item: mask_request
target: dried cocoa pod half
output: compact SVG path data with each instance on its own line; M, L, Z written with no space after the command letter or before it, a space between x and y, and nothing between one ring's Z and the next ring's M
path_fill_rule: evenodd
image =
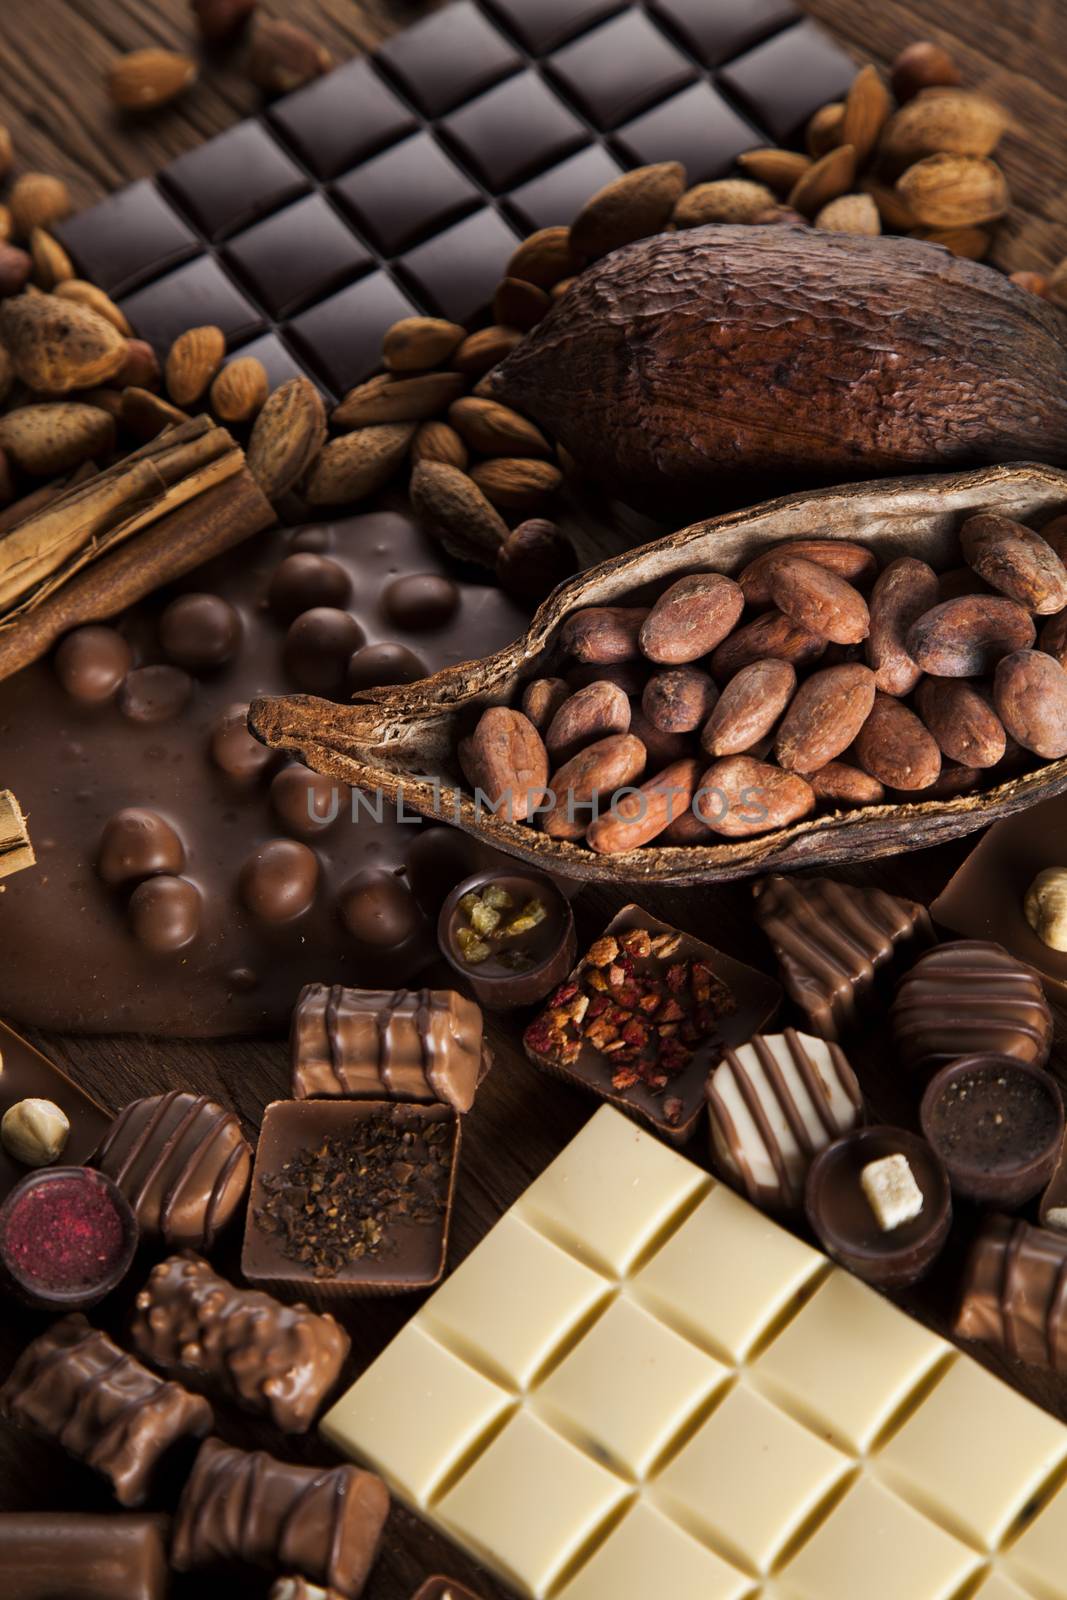
M1041 536L1019 522L998 514L985 514L967 519L960 532L961 547L967 564L993 589L1038 615L1052 615L1067 607L1067 569L1054 550Z
M876 778L848 762L835 759L818 770L805 775L818 800L839 806L858 807L881 804L885 797L884 785Z
M566 681L557 677L535 679L528 684L522 694L521 709L542 735L557 712L572 692Z
M568 697L555 714L544 736L544 742L553 766L562 765L587 745L612 734L626 733L630 728L631 710L629 699L623 690L611 682L598 680Z
M640 740L630 734L619 734L600 740L584 749L553 773L550 786L552 802L542 819L543 830L550 838L574 841L584 837L588 827L602 808L600 799L632 784L642 775L646 764L646 750Z
M741 616L744 605L744 596L738 584L720 573L700 573L683 578L669 587L656 601L642 627L639 640L641 650L649 659L665 665L687 664L711 652L727 637Z
M654 726L663 733L688 733L701 726L717 702L718 691L710 675L694 667L682 667L653 675L645 686L642 698L642 709Z
M1035 626L1029 614L1013 600L997 595L973 595L942 602L923 614L909 630L905 641L907 652L925 674L947 677L978 677L987 674L1003 656L1031 647L1036 637Z
M607 812L592 822L587 831L586 842L595 850L603 854L613 854L641 847L657 837L675 820L689 812L702 769L702 763L691 757L675 762L641 785L638 790L621 796Z
M733 676L725 686L701 733L701 747L710 756L723 756L748 752L770 733L792 698L796 685L796 671L789 662L772 658L753 662Z
M1041 628L1038 640L1038 645L1040 649L1054 658L1062 667L1067 667L1067 609L1058 615L1048 619Z
M997 665L994 681L994 698L996 709L1007 732L1023 748L1049 760L1067 755L1067 671L1050 656L1040 651L1023 649L1004 657Z
M900 697L909 694L922 676L921 670L909 654L905 642L912 626L921 616L939 603L940 591L937 575L927 563L910 556L903 556L889 564L876 581L870 600L870 631L865 647L867 660L875 675L876 686L882 692Z
M604 606L586 608L572 614L564 624L560 634L560 647L583 663L602 665L627 662L640 656L639 636L649 612L647 607Z
M926 677L919 685L916 696L916 705L920 716L945 756L962 766L981 769L995 766L1003 759L1006 747L1005 730L998 716L981 693L969 682L963 679Z
M862 768L889 788L908 792L925 790L937 780L941 767L941 753L936 741L915 712L898 699L879 693L872 709L854 744L855 754Z
M544 798L549 768L548 754L539 733L530 720L521 712L500 706L487 709L479 719L465 751L464 767L471 785L481 790L490 806L513 821L524 821Z
M780 725L775 744L775 752L780 765L788 771L805 774L822 768L851 745L870 714L876 695L874 672L862 664L850 663L818 670L798 688Z
M850 583L825 567L796 556L784 556L772 565L769 575L770 596L775 606L794 623L835 643L845 645L858 643L867 637L869 629L869 612L865 600Z
M737 579L749 606L762 607L772 604L770 577L773 566L784 556L799 557L834 572L857 588L864 589L873 583L878 573L878 558L869 548L843 540L799 539L786 542L757 557L742 570Z
M737 630L716 649L711 658L711 671L717 682L724 684L740 671L754 662L770 658L786 661L796 667L807 666L820 659L827 649L827 642L824 637L794 623L777 610L771 610L760 615L750 623Z
M815 808L815 794L803 778L748 755L735 755L716 761L703 773L694 803L696 813L715 833L728 838L745 838L786 826L809 814Z

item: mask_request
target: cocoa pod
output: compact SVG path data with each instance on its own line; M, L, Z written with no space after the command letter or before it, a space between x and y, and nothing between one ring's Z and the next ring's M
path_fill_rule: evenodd
M710 662L712 673L718 683L724 684L745 667L757 661L773 658L785 661L797 667L809 665L821 658L828 646L825 638L793 623L776 609L762 614L745 626L737 630L714 651Z
M545 745L533 723L520 712L503 707L491 707L482 714L466 749L465 770L473 788L481 790L490 806L514 822L525 820L544 798L549 766Z
M941 768L941 752L935 740L917 715L899 699L879 693L872 709L854 744L855 755L862 768L889 788L910 792L925 790L937 779Z
M884 785L875 777L846 761L834 760L806 776L818 800L837 805L858 807L881 804L885 797Z
M866 547L843 540L800 539L783 543L757 557L742 570L737 579L744 593L746 603L756 608L771 604L770 574L773 567L783 556L798 557L827 568L858 588L868 587L876 578L878 571L878 558Z
M544 814L541 826L550 838L574 841L584 837L588 827L600 810L599 799L601 795L611 796L618 790L633 784L643 773L646 763L646 750L640 740L629 733L610 736L587 747L561 766L551 778L551 807Z
M771 566L769 577L770 596L775 606L795 624L838 644L855 644L866 638L869 630L869 613L866 601L852 585L829 569L800 557L784 556Z
M703 765L694 758L686 758L672 764L641 785L637 791L625 794L604 814L590 824L585 841L595 850L603 854L613 854L641 847L660 835L674 821L689 811Z
M718 692L709 674L692 667L683 667L654 675L645 686L642 698L642 709L654 726L663 733L685 733L693 731L703 723L716 703Z
M522 696L521 707L522 711L542 734L571 692L570 686L562 678L539 678L527 684Z
M777 759L785 770L805 774L823 767L850 746L871 712L876 692L874 673L863 664L851 663L818 670L798 688L779 727L775 747Z
M606 606L585 608L569 616L560 631L560 643L562 650L574 656L581 662L602 665L630 661L640 656L639 636L649 612L645 607Z
M990 671L1003 656L1031 646L1036 636L1035 626L1029 614L1014 601L998 595L975 595L942 602L921 616L909 629L905 642L907 651L925 674L946 677L979 677Z
M960 679L927 677L919 686L916 696L916 705L920 716L944 755L961 766L982 769L997 765L1004 757L1006 746L1005 730L998 717L981 693L970 682Z
M629 701L623 690L611 682L598 680L568 697L555 714L544 736L544 742L553 766L560 766L586 746L609 735L628 732L632 712Z
M1067 607L1067 569L1051 546L1037 533L1010 518L993 513L968 518L961 529L960 542L964 557L968 564L991 588L1013 600L1032 613L1051 616Z
M912 626L918 618L938 604L940 596L938 577L927 563L905 555L889 564L876 581L870 600L870 631L866 644L866 658L875 675L876 686L882 692L896 696L905 696L916 686L922 674L906 647L905 641Z
M815 807L815 796L810 786L803 778L747 755L735 755L716 761L703 773L694 803L696 814L717 834L730 838L745 838L786 826L809 814Z
M748 752L771 731L791 700L796 686L796 672L790 663L771 658L754 662L737 673L725 686L701 733L701 747L710 756L723 756Z
M715 649L729 634L740 617L744 606L744 596L738 584L720 573L699 573L679 580L668 588L654 604L641 629L640 648L649 659L665 665L679 665L693 661Z
M1024 748L1046 759L1057 759L1067 754L1067 671L1051 656L1036 650L1021 649L1003 657L997 666L994 681L994 699L997 712L1008 734Z
M1054 658L1063 667L1067 667L1067 609L1056 616L1049 618L1042 627L1037 642L1040 649Z
M689 755L692 749L692 741L683 734L665 732L656 727L645 714L639 702L632 706L629 732L641 740L646 749L648 766L655 771Z

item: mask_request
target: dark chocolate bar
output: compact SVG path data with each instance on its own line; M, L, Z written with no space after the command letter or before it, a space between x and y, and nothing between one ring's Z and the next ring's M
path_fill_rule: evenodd
M1031 1225L1025 1221L998 1214L987 1217L971 1248L954 1329L957 1337L985 1342L1028 1364L1067 1373L1067 1235Z
M79 1165L89 1158L109 1125L110 1115L106 1110L62 1073L60 1069L4 1023L0 1021L0 1115L25 1098L45 1099L59 1106L67 1117L70 1127L61 1158L64 1164ZM15 1160L0 1142L0 1199L26 1174L27 1168ZM5 946L4 961L8 959L9 951Z
M2 1575L4 1600L120 1600L163 1600L168 1586L167 1544L169 1520L164 1516L141 1514L101 1514L29 1511L0 1513L0 1571Z

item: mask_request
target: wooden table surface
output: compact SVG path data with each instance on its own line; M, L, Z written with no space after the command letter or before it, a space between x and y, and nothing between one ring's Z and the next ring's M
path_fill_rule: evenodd
M116 53L151 43L188 49L192 36L186 0L5 0L0 6L0 119L12 130L20 166L64 175L81 207L254 111L260 98L239 72L239 50L209 56L195 92L151 119L132 123L115 116L102 89L103 70ZM1020 125L1002 149L1015 203L997 241L996 260L1010 268L1050 266L1067 253L1067 11L1060 0L885 0L876 8L845 0L808 0L807 9L834 28L858 55L884 63L913 38L934 37L956 53L970 86L987 89L1010 108ZM501 1027L492 1027L497 1063L467 1123L451 1260L457 1263L588 1116L590 1102L534 1073ZM263 1103L286 1092L286 1050L280 1041L188 1043L139 1039L58 1039L36 1034L37 1042L110 1106L177 1084L217 1093L254 1126ZM5 1428L0 1431L0 1508L107 1509L111 1503L103 1488L51 1446ZM396 1511L381 1560L366 1591L368 1600L408 1600L426 1574L445 1571L489 1597L504 1593L413 1516ZM288 0L284 6L268 1L264 8L304 23L346 59L435 8L435 0ZM744 886L645 894L647 908L755 964L768 966L763 940L752 926ZM964 842L855 869L853 878L931 900L970 847ZM350 1317L354 1374L414 1312L415 1300L360 1304ZM1067 1380L1003 1366L991 1357L987 1363L1067 1422ZM225 1412L220 1430L235 1443L255 1443L310 1460L330 1458L311 1441L294 1446ZM580 934L592 937L625 896L589 888L576 906ZM940 1288L913 1295L911 1309L944 1330L952 1291L947 1271ZM0 1375L6 1370L32 1325L6 1313L0 1327ZM1067 1064L1067 1017L1057 1018L1058 1054ZM177 1588L207 1600L212 1587L198 1581ZM0 778L17 789L17 774L1 770ZM255 1582L241 1593L266 1593ZM871 1066L860 1052L860 1074Z

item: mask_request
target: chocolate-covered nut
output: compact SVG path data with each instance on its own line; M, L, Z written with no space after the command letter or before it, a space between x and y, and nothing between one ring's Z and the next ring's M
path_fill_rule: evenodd
M188 673L176 667L165 664L156 664L134 669L127 673L120 687L118 701L121 712L132 721L149 724L173 720L181 714L192 695L193 683Z
M367 869L354 877L342 890L338 902L341 919L350 933L362 943L390 949L401 944L414 935L420 924L419 912L410 888L395 874L381 869Z
M452 618L458 608L460 597L458 586L450 579L440 574L417 573L399 577L389 584L382 595L382 606L388 618L399 627L416 631L427 630L442 626Z
M180 667L198 669L219 667L232 658L240 642L241 630L240 620L234 607L220 596L208 593L181 595L165 608L159 623L159 643L169 659Z
M185 854L181 839L169 822L157 813L146 808L130 807L115 813L106 823L101 836L97 867L100 877L111 886L159 874L180 873L185 863Z
M298 762L292 762L276 774L270 785L270 799L275 812L288 831L302 837L313 837L327 828L348 805L349 788L324 775L312 771Z
M275 615L284 622L290 622L307 610L318 607L344 608L351 591L351 583L345 569L305 541L305 535L318 534L318 529L304 530L293 542L294 552L283 559L272 575L268 591L268 602Z
M56 674L64 690L76 701L88 705L104 703L115 694L133 663L133 655L128 643L117 630L109 627L91 625L76 629L64 638L57 649L54 660Z
M244 863L239 876L239 890L243 903L254 916L267 923L286 922L304 913L313 902L319 874L318 859L310 848L299 841L277 839L266 842Z
M214 764L231 778L243 783L251 783L276 761L276 754L253 737L247 727L248 705L238 704L229 708L216 722L209 739L210 754Z
M180 876L160 875L146 880L137 885L130 898L127 909L133 934L147 949L163 954L182 949L194 940L199 930L202 905L200 892L195 884Z
M352 694L364 689L412 683L428 675L428 668L414 651L402 644L383 642L362 646L353 653L348 664L345 681L347 693Z
M365 642L361 627L349 613L333 607L317 606L303 612L292 622L286 638L283 655L286 670L300 688L313 693L328 695L339 692L344 685L350 657Z

